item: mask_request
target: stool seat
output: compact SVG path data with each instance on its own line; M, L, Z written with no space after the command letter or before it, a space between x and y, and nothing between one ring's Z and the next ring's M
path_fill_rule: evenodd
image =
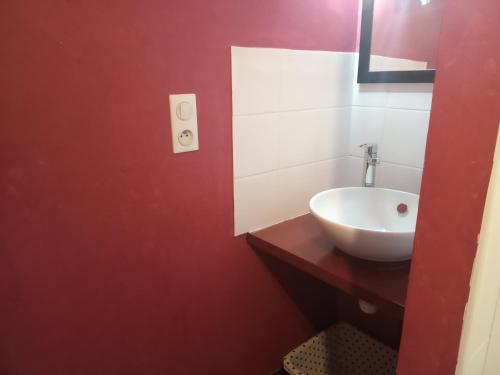
M284 369L291 375L395 375L398 352L349 324L344 322L340 322L319 333L286 355L283 362Z

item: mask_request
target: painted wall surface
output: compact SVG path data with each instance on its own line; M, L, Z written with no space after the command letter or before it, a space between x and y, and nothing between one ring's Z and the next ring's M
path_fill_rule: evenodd
M0 373L4 374L188 374L211 373L265 374L278 365L279 358L313 332L310 323L242 238L233 238L230 45L238 45L321 50L354 51L358 1L333 0L207 1L13 1L0 3L1 57L1 167L2 242L0 256ZM169 93L197 93L200 151L192 153L172 155L168 106Z
M445 0L431 0L427 5L422 5L420 0L376 0L374 8L373 28L371 54L390 57L428 62L428 69L435 69L437 61L439 40L443 11Z
M500 3L496 0L455 0L448 1L445 7L431 117L425 161L418 221L398 370L400 375L451 375L455 372L464 308L469 292L469 283L493 159L493 153L500 116L500 37L498 31L498 17L500 13Z

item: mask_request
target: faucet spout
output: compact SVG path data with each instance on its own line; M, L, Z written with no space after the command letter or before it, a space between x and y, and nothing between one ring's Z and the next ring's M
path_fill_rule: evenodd
M375 143L367 143L359 146L364 148L364 159L363 168L362 187L374 187L375 185L376 165L380 163L378 156L378 145Z

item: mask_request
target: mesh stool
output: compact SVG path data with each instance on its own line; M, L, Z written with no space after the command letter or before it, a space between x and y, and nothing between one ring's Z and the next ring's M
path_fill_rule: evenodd
M337 323L313 337L286 355L283 362L284 369L291 375L392 375L396 374L397 351L385 345L347 323Z

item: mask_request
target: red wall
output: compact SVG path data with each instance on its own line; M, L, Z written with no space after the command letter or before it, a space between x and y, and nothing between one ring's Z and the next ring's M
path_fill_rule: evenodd
M1 73L1 201L2 209L0 267L0 373L5 374L166 374L265 374L278 365L280 356L313 332L309 322L241 237L233 239L230 45L351 51L355 48L357 0L254 0L114 1L12 0L0 2ZM200 140L200 152L173 155L171 149L168 97L169 93L197 93Z
M428 68L436 69L436 65L444 4L444 0L432 0L429 4L422 6L420 0L384 0L375 2L372 41L372 53L377 55L428 62Z
M402 375L453 375L455 370L464 308L469 292L469 281L480 227L500 116L500 35L498 31L498 18L500 14L500 2L496 0L455 0L447 2L445 7L437 70L424 170L419 213L398 371Z

